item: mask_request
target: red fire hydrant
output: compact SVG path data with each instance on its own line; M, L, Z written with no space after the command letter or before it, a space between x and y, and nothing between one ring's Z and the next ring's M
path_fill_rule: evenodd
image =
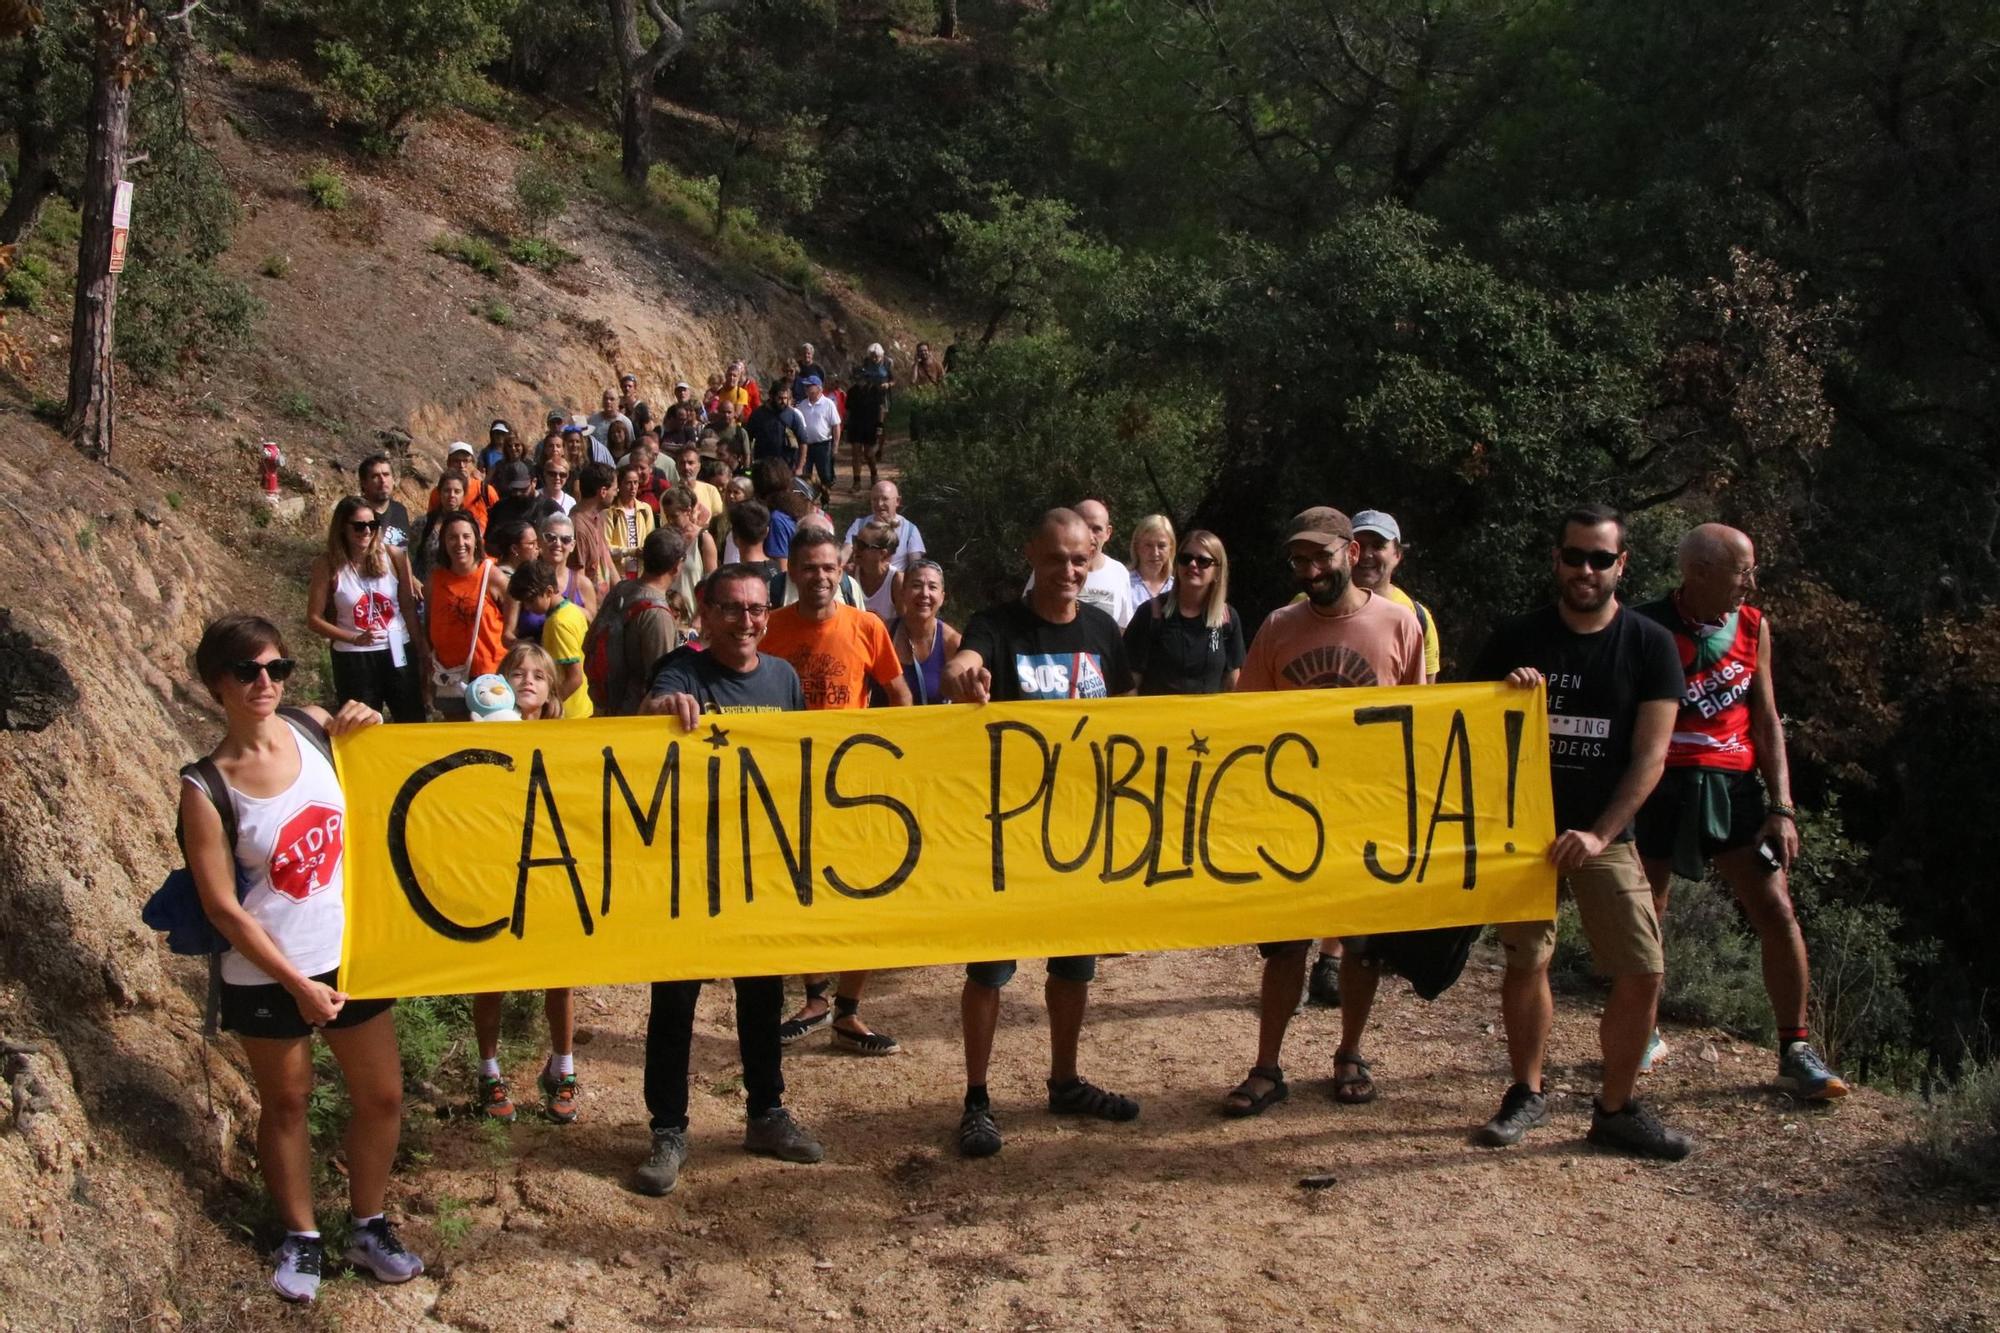
M275 502L279 493L279 471L285 459L278 443L267 441L262 444L260 451L260 463L263 491L267 501Z

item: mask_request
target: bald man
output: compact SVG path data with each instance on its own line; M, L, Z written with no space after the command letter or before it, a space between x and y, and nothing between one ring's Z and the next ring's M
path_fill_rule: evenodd
M870 490L870 512L855 518L845 533L842 544L842 559L844 564L853 561L854 544L863 526L870 521L879 521L889 525L896 538L896 546L890 560L890 568L896 572L906 572L910 563L924 557L926 549L918 526L900 514L900 492L895 482L884 480L876 483Z
M1780 712L1774 699L1771 620L1746 601L1757 589L1755 549L1749 537L1737 529L1711 522L1689 531L1679 544L1680 586L1664 598L1635 608L1673 634L1686 682L1665 762L1665 774L1635 819L1636 839L1663 929L1673 873L1700 880L1711 861L1728 884L1759 934L1764 978L1778 1032L1778 1087L1814 1101L1843 1097L1849 1088L1823 1061L1807 1039L1808 957L1788 891L1787 872L1799 849ZM1655 1030L1641 1068L1648 1070L1666 1048Z
M1084 586L1079 594L1083 603L1101 609L1111 616L1121 630L1129 624L1137 605L1132 593L1130 572L1126 565L1106 553L1113 530L1108 508L1098 499L1085 499L1066 512L1075 514L1085 526L1090 544L1090 561ZM1032 596L1036 577L1031 573L1025 592Z
M973 616L942 675L943 692L951 702L1100 699L1134 692L1119 630L1106 613L1082 602L1094 542L1078 512L1058 508L1046 513L1024 551L1035 575L1027 597L1005 601ZM1045 994L1051 1046L1048 1104L1050 1112L1128 1122L1139 1115L1139 1103L1089 1083L1077 1074L1078 1048L1095 956L1049 958ZM967 1087L957 1143L962 1156L983 1157L999 1153L1003 1141L988 1097L987 1074L998 1021L1001 991L1016 972L1014 960L968 964L961 1004Z

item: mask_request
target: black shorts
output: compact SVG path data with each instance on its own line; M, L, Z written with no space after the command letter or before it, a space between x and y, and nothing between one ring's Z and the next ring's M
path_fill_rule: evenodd
M279 984L236 985L225 982L220 987L220 1028L248 1038L291 1039L309 1037L313 1030L301 1016L294 998ZM323 1030L353 1028L394 1007L394 999L382 1000L350 1000ZM311 978L326 986L336 986L337 971L328 971Z
M866 415L850 420L845 426L844 437L849 443L866 448L874 446L880 439L882 428L879 420L871 415Z
M1257 947L1260 957L1267 960L1278 957L1302 954L1310 950L1314 940L1287 941L1260 943ZM1371 936L1341 937L1343 958L1355 961L1360 961L1370 956L1368 947Z
M1667 770L1647 801L1643 804L1634 821L1634 837L1642 859L1658 861L1672 859L1687 804L1695 798L1697 770ZM1718 841L1704 832L1700 840L1702 858L1711 859L1719 853L1752 846L1756 841L1766 814L1765 791L1755 771L1727 774L1730 815L1726 836Z

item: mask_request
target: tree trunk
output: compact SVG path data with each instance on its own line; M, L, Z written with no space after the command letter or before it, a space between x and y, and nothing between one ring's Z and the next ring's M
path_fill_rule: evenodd
M646 187L652 161L652 78L656 70L626 72L622 77L621 118L622 153L621 158L621 173L626 183L638 191Z
M958 13L957 0L936 0L937 17L936 28L936 36L943 39L954 39L957 33Z
M114 333L118 276L109 272L116 186L126 165L136 39L146 20L140 0L114 0L98 9L93 54L93 80L87 153L82 184L82 218L64 431L78 447L101 462L111 460L115 420Z
M33 224L45 199L53 192L55 181L54 168L55 134L46 122L43 95L46 82L46 69L37 35L30 32L25 38L17 90L18 109L15 128L18 150L14 188L4 212L0 212L0 243L15 243Z

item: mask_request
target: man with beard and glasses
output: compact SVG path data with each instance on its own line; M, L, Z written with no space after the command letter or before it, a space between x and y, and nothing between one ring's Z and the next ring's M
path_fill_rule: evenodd
M1351 576L1358 549L1350 519L1335 508L1313 507L1298 514L1289 526L1285 545L1290 565L1304 598L1272 613L1261 625L1250 646L1234 689L1248 691L1424 684L1423 633L1413 613L1356 584ZM1258 1114L1289 1095L1280 1062L1283 1041L1305 980L1309 939L1259 945L1263 963L1257 1057L1248 1077L1224 1098L1223 1114L1238 1117ZM1342 1103L1373 1101L1376 1086L1361 1047L1379 976L1368 936L1347 941L1350 979L1342 1013L1343 1035L1335 1056L1334 1096Z
M1615 592L1627 565L1622 515L1606 506L1588 505L1569 511L1559 526L1553 566L1559 597L1554 605L1501 623L1477 660L1471 677L1531 689L1546 683L1556 840L1546 854L1575 903L1597 970L1613 979L1600 1024L1603 1075L1588 1137L1593 1143L1641 1156L1680 1160L1692 1150L1690 1137L1667 1127L1633 1096L1639 1068L1653 1026L1664 973L1662 937L1651 891L1632 837L1632 820L1660 778L1684 683L1672 636L1658 624L1621 604ZM1513 1079L1495 1116L1479 1132L1479 1142L1495 1147L1517 1144L1527 1131L1548 1122L1542 1069L1554 1012L1547 974L1558 934L1555 921L1500 924L1505 961L1501 1003Z

